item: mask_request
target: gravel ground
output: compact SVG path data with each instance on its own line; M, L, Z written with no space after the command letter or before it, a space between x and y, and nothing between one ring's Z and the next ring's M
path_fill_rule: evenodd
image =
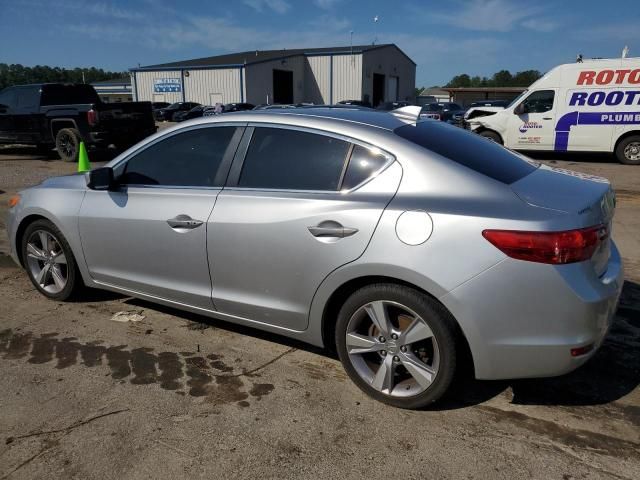
M604 157L541 159L546 163L604 176L613 182L619 199L613 233L625 260L627 281L613 328L601 350L584 367L569 375L553 379L482 383L461 378L448 398L430 410L411 412L384 406L363 395L346 377L338 361L325 352L283 338L108 293L95 292L74 303L49 302L35 291L23 272L1 254L8 250L4 229L0 237L0 480L24 478L237 478L441 478L640 479L640 215L640 167L621 166ZM73 172L74 165L35 156L31 149L0 148L0 218L3 222L9 194L49 176ZM112 322L113 314L124 311L144 316L139 322Z

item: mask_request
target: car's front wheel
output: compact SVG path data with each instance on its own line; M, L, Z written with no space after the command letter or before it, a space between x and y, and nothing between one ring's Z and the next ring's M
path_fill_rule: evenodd
M72 251L64 237L57 227L47 220L42 219L31 223L26 229L22 237L22 257L30 279L35 287L43 294L49 298L56 300L68 300L81 286L81 280Z
M414 409L423 407L436 401L446 392L453 378L456 367L456 345L453 320L450 314L437 302L421 292L404 286L392 284L376 284L362 288L351 295L340 310L336 327L336 344L339 356L350 378L365 392L377 400L402 408Z

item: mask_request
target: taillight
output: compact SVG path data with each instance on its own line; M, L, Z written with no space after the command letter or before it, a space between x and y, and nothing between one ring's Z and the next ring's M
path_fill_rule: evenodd
M93 109L87 111L87 119L89 126L93 126L97 125L99 119L98 116L98 112Z
M600 243L607 238L608 232L606 226L597 226L588 228L556 232L537 232L502 230L486 230L481 233L485 238L509 257L522 260L550 264L565 264L579 262L590 259L598 248Z

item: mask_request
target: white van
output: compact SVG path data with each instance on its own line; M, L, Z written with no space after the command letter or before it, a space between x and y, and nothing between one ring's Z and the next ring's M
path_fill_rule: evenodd
M622 58L618 59L586 60L582 63L560 65L554 68L533 84L507 107L469 120L468 125L471 130L513 149L520 150L614 152L619 161L626 164L640 165L640 58Z

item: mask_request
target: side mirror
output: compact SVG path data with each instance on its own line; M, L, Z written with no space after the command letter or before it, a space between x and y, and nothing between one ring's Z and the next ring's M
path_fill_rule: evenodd
M108 190L112 189L115 185L113 169L109 167L102 167L89 171L87 174L87 188L94 190Z
M514 114L519 115L526 113L526 110L524 102L522 103L521 103L514 108Z

